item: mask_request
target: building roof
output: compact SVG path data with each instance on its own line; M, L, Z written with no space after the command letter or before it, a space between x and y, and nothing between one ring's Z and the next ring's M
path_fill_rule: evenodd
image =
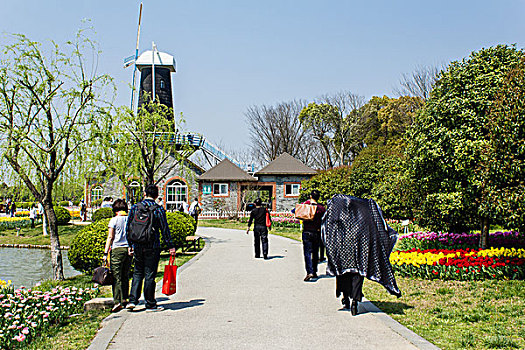
M265 175L313 175L317 174L317 171L307 166L303 163L289 154L285 152L278 157L266 166L260 170L255 173L256 176Z
M136 63L137 68L140 72L144 67L151 68L153 61L156 67L168 68L172 72L176 72L176 67L175 60L173 56L164 52L157 51L153 54L152 49L144 52L137 58Z
M239 167L226 158L216 165L200 176L198 178L199 181L257 181L257 179L250 175Z

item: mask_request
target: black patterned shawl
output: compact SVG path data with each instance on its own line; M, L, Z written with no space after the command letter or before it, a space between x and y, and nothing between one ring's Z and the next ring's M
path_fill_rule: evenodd
M389 227L384 220L380 209L376 202L370 199L363 199L347 195L338 194L328 201L327 211L323 218L322 233L322 238L325 245L328 259L328 265L327 272L332 275L340 275L347 272L357 273L381 284L392 294L400 297L401 293L397 286L389 259L391 253L398 236L396 231Z

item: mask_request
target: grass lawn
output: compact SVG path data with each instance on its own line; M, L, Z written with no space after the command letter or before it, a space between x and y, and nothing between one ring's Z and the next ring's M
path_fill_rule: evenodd
M378 283L366 280L363 289L365 297L390 316L411 330L443 349L525 349L525 281L448 281L411 279L398 276L396 280L403 294L399 299L391 295ZM199 226L246 229L246 224L231 220L201 220ZM274 228L270 233L300 240L300 231L296 229Z
M14 229L0 231L0 244L22 244L45 245L49 245L50 241L49 236L43 236L42 231L42 225L40 224L33 228L28 227L20 229L20 235L16 237L16 230ZM77 225L65 225L63 226L59 226L59 237L61 246L70 246L71 243L77 232L85 226Z
M443 349L525 349L525 281L432 281L395 277L403 294L399 299L388 294L384 288L378 284L367 280L363 289L365 297L397 321Z

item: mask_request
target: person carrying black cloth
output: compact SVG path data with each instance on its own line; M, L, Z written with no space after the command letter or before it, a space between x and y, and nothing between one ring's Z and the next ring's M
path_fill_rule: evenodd
M321 224L323 216L326 210L325 207L317 202L320 197L320 192L317 190L313 190L310 195L310 199L303 203L317 206L313 220L303 220L303 230L302 234L303 248L306 272L307 274L304 280L306 282L318 277L317 274L317 267L319 259L319 249L321 242Z
M347 195L338 194L328 201L327 214L323 217L322 238L325 244L328 261L327 266L327 273L336 276L336 297L343 295L342 301L344 308L349 309L354 317L358 312L358 304L363 298L362 288L364 277L383 285L389 293L400 297L401 293L397 286L389 258L397 238L397 232L388 226L383 218L382 212L376 202L370 199L363 199Z
M268 259L268 230L266 224L266 217L268 209L262 206L262 200L258 197L254 202L255 208L251 211L247 229L246 234L249 234L250 228L253 221L254 223L254 238L255 258L260 258L261 242L262 244L263 255L264 259Z

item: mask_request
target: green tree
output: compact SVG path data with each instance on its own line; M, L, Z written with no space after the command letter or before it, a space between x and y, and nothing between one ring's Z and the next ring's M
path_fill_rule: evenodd
M322 171L308 180L303 181L301 185L300 196L299 202L306 201L313 189L320 191L320 201L324 203L336 194L354 194L350 180L349 182L350 170L350 166L342 166L331 169Z
M365 123L362 129L362 136L364 139L364 143L368 145L380 142L386 144L392 141L396 142L403 138L409 127L413 124L416 113L424 106L424 100L418 97L403 96L398 98L390 98L386 96L381 97L373 96L367 104L362 107Z
M0 62L0 140L3 157L27 186L36 200L42 203L48 220L52 258L53 279L63 279L62 258L56 217L52 203L54 187L71 156L82 149L87 143L98 135L97 130L93 126L106 115L107 100L104 93L113 91L110 78L106 75L99 75L94 68L98 52L96 45L85 36L84 31L80 31L74 40L62 46L52 42L47 51L41 44L32 41L22 35L11 36L13 42L3 45L3 58Z
M103 156L98 159L105 159L105 164L109 173L118 176L125 186L129 185L129 177L139 173L143 184L156 184L163 180L172 170L179 166L184 170L183 164L187 157L193 152L193 148L179 132L179 126L183 122L181 114L176 120L172 109L158 102L150 100L143 104L136 113L127 108L120 108L109 125L105 130L105 141L100 143Z
M324 152L327 164L329 168L333 168L334 164L332 153L334 138L333 134L334 130L334 124L339 116L339 112L337 108L329 104L319 104L312 102L307 107L303 108L299 115L299 119L305 129L311 131L313 136L320 144Z
M483 182L481 183L483 198L481 202L483 212L489 213L507 227L516 228L521 232L525 232L525 105L525 60L522 59L508 74L489 114L489 128L488 143L482 161Z
M326 163L329 168L339 165L349 165L353 160L356 155L363 147L363 141L361 135L362 126L364 121L360 108L364 105L364 98L349 92L339 92L339 93L325 96L320 99L321 103L311 103L303 109L299 115L299 120L305 130L309 131L320 144L326 159Z
M472 53L468 58L452 63L441 75L424 107L417 117L413 128L408 135L407 156L411 180L413 184L413 206L420 224L436 230L447 230L451 231L466 230L481 226L482 232L481 246L485 247L492 215L482 205L484 184L487 180L481 169L483 152L489 141L489 113L495 102L508 73L524 56L522 51L505 45L500 45Z

